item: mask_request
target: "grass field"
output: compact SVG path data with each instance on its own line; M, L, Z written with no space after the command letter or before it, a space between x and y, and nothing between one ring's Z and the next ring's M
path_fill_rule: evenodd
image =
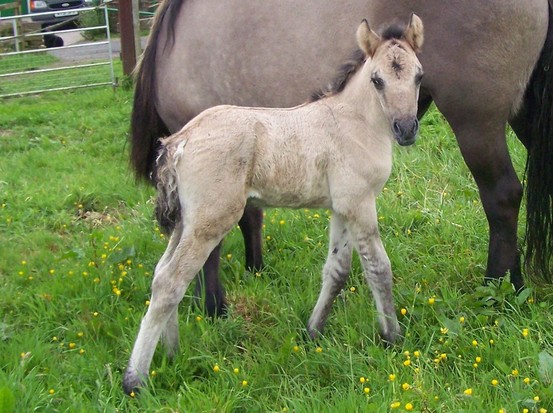
M126 143L132 92L105 88L43 95L2 101L0 111L0 412L287 412L553 412L553 337L552 302L546 289L527 289L516 297L508 284L481 287L487 256L487 225L473 180L463 162L451 132L435 109L425 118L418 143L413 148L396 148L393 174L378 202L381 233L395 273L395 300L406 339L388 350L379 343L375 311L356 259L347 287L336 301L324 336L315 343L305 338L304 327L319 291L321 270L327 251L328 211L266 210L264 233L265 270L254 274L244 272L242 239L238 229L234 229L223 245L222 274L230 301L229 317L208 321L187 296L180 307L181 352L173 363L167 360L159 348L152 365L149 387L134 397L124 396L120 382L142 316L147 308L152 271L166 244L153 219L153 189L135 183L129 169ZM525 154L514 138L508 137L517 171L523 171Z

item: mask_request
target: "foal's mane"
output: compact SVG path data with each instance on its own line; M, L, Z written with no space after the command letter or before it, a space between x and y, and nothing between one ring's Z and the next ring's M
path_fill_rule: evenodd
M313 93L309 101L313 102L321 99L330 96L340 93L345 87L349 81L353 76L365 62L366 58L365 54L361 49L357 48L346 62L341 65L336 76L333 81L324 88L318 90ZM401 39L404 37L405 27L403 24L395 23L381 31L381 40L383 41L395 39Z

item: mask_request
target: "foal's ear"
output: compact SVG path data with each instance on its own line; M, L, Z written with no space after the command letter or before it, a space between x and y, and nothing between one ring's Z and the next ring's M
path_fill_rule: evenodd
M422 20L414 13L412 13L409 24L404 34L406 40L411 46L416 53L420 52L424 41L424 30Z
M367 57L373 57L374 54L381 41L380 37L373 31L370 28L366 19L364 19L358 28L356 34L358 45Z

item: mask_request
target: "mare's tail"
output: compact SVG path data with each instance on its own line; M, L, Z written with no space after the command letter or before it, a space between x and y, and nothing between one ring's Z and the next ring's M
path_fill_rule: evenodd
M170 40L174 40L172 29L179 10L184 0L164 0L157 10L146 48L134 72L135 80L135 89L131 121L131 128L130 143L131 147L130 162L138 179L155 180L155 163L160 146L158 138L169 135L169 130L160 117L155 104L157 98L155 81L156 59L158 49L161 47L159 37L164 24L168 31Z
M545 43L531 79L526 98L530 104L528 121L531 126L531 132L526 169L526 177L527 181L526 192L527 213L525 265L527 274L534 280L552 282L553 278L553 154L553 0L549 0L549 26Z
M171 156L166 147L161 146L160 154L156 162L156 175L155 179L158 192L155 209L155 216L162 231L166 234L170 235L173 231L176 225L181 218L181 206L178 193L177 172L175 164Z

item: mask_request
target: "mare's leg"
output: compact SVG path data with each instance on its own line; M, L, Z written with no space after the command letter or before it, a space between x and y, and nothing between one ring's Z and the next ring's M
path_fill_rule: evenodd
M520 258L517 243L517 231L518 217L522 194L522 187L513 167L507 147L505 135L506 120L489 118L489 114L475 114L471 115L467 112L461 115L462 109L456 108L456 114L448 117L447 111L443 112L453 128L465 161L473 175L478 186L483 206L489 225L490 234L486 275L486 279L498 279L510 273L511 281L517 290L524 286L520 266Z
M226 315L226 303L224 289L220 280L219 273L219 267L221 248L221 244L218 244L210 254L203 268L203 280L201 274L198 275L195 292L196 303L201 307L201 299L205 296L205 310L208 316L215 317ZM246 268L250 271L255 271L259 270L263 267L262 252L262 230L263 214L262 209L246 206L244 213L239 223L243 236L245 245L246 263Z
M374 298L379 320L381 336L384 341L391 344L397 341L401 334L401 330L396 315L392 291L393 280L390 261L382 244L378 229L375 198L370 197L357 205L356 212L352 212L351 217L348 221L347 225L364 270L365 276Z
M262 209L250 206L246 206L244 213L239 223L245 243L246 269L253 272L260 270L263 266L262 251L262 235L263 213Z
M207 315L211 317L217 317L226 315L226 303L224 289L219 277L219 270L221 243L219 243L211 252L203 267L203 274L198 274L194 296L197 307L203 308ZM204 306L202 306L201 301L205 296Z
M322 286L318 299L308 323L307 328L309 333L312 338L316 337L318 333L322 332L332 305L335 298L344 286L349 274L351 268L352 248L352 244L342 216L335 213L332 216L330 224L330 236L329 249L327 259L323 269Z
M515 116L509 120L510 125L520 141L524 144L524 146L528 149L531 139L531 129L532 127L527 107L523 105Z

